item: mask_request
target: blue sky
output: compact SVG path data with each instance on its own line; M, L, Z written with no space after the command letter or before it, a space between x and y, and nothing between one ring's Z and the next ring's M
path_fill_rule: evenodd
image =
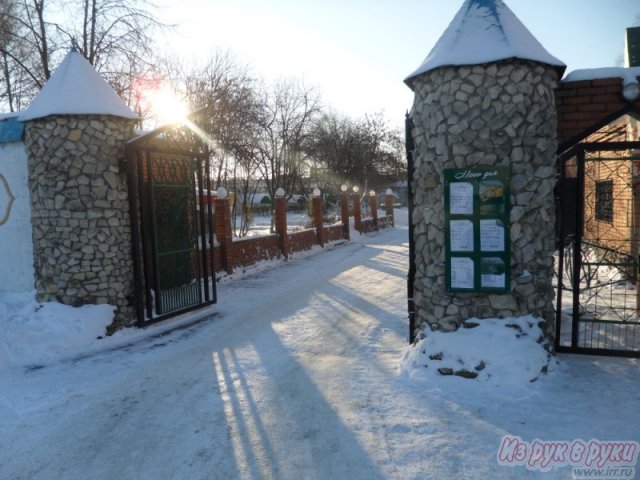
M169 47L187 58L203 58L218 49L229 50L242 62L249 64L254 72L267 78L297 77L318 88L326 105L355 117L382 109L391 122L400 124L405 111L411 107L412 93L403 83L403 79L422 62L462 4L463 0L183 0L163 9L163 19L179 25L168 41ZM505 0L508 5L550 53L568 64L568 70L614 66L623 52L625 29L640 20L640 3L636 0Z

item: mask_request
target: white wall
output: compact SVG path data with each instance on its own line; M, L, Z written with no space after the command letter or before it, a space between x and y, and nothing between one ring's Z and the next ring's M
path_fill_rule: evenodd
M24 292L34 290L35 286L30 199L29 195L27 158L23 142L14 142L10 143L0 143L0 197L0 223L5 219L5 215L8 210L10 215L0 227L0 291L11 292ZM11 195L15 198L10 206ZM7 186L11 193L7 193Z

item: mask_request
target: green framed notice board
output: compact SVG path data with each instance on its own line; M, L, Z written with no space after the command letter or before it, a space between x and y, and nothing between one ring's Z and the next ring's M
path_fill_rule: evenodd
M474 167L465 169L445 169L445 244L446 266L446 290L453 292L473 292L506 293L510 291L510 175L508 167Z

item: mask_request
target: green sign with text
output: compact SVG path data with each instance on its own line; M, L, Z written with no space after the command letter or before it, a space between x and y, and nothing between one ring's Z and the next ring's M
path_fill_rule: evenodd
M509 167L475 167L464 169L445 169L445 241L446 263L446 287L449 292L472 292L505 293L510 291L510 194Z

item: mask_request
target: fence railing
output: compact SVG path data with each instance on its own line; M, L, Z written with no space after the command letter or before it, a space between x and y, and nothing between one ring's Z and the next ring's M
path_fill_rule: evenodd
M265 261L280 257L288 258L293 253L310 249L317 245L322 246L326 244L350 240L350 217L353 217L355 229L363 234L394 226L393 195L385 195L385 215L379 217L377 199L374 194L369 197L371 217L362 218L359 193L350 194L343 191L340 196L340 222L329 225L324 224L324 204L321 197L313 197L312 202L312 212L313 228L292 232L288 231L287 222L287 198L276 198L273 205L275 234L233 240L229 199L219 194L215 201L215 232L217 241L212 247L217 272L224 271L230 274L236 269L252 265L260 261Z

